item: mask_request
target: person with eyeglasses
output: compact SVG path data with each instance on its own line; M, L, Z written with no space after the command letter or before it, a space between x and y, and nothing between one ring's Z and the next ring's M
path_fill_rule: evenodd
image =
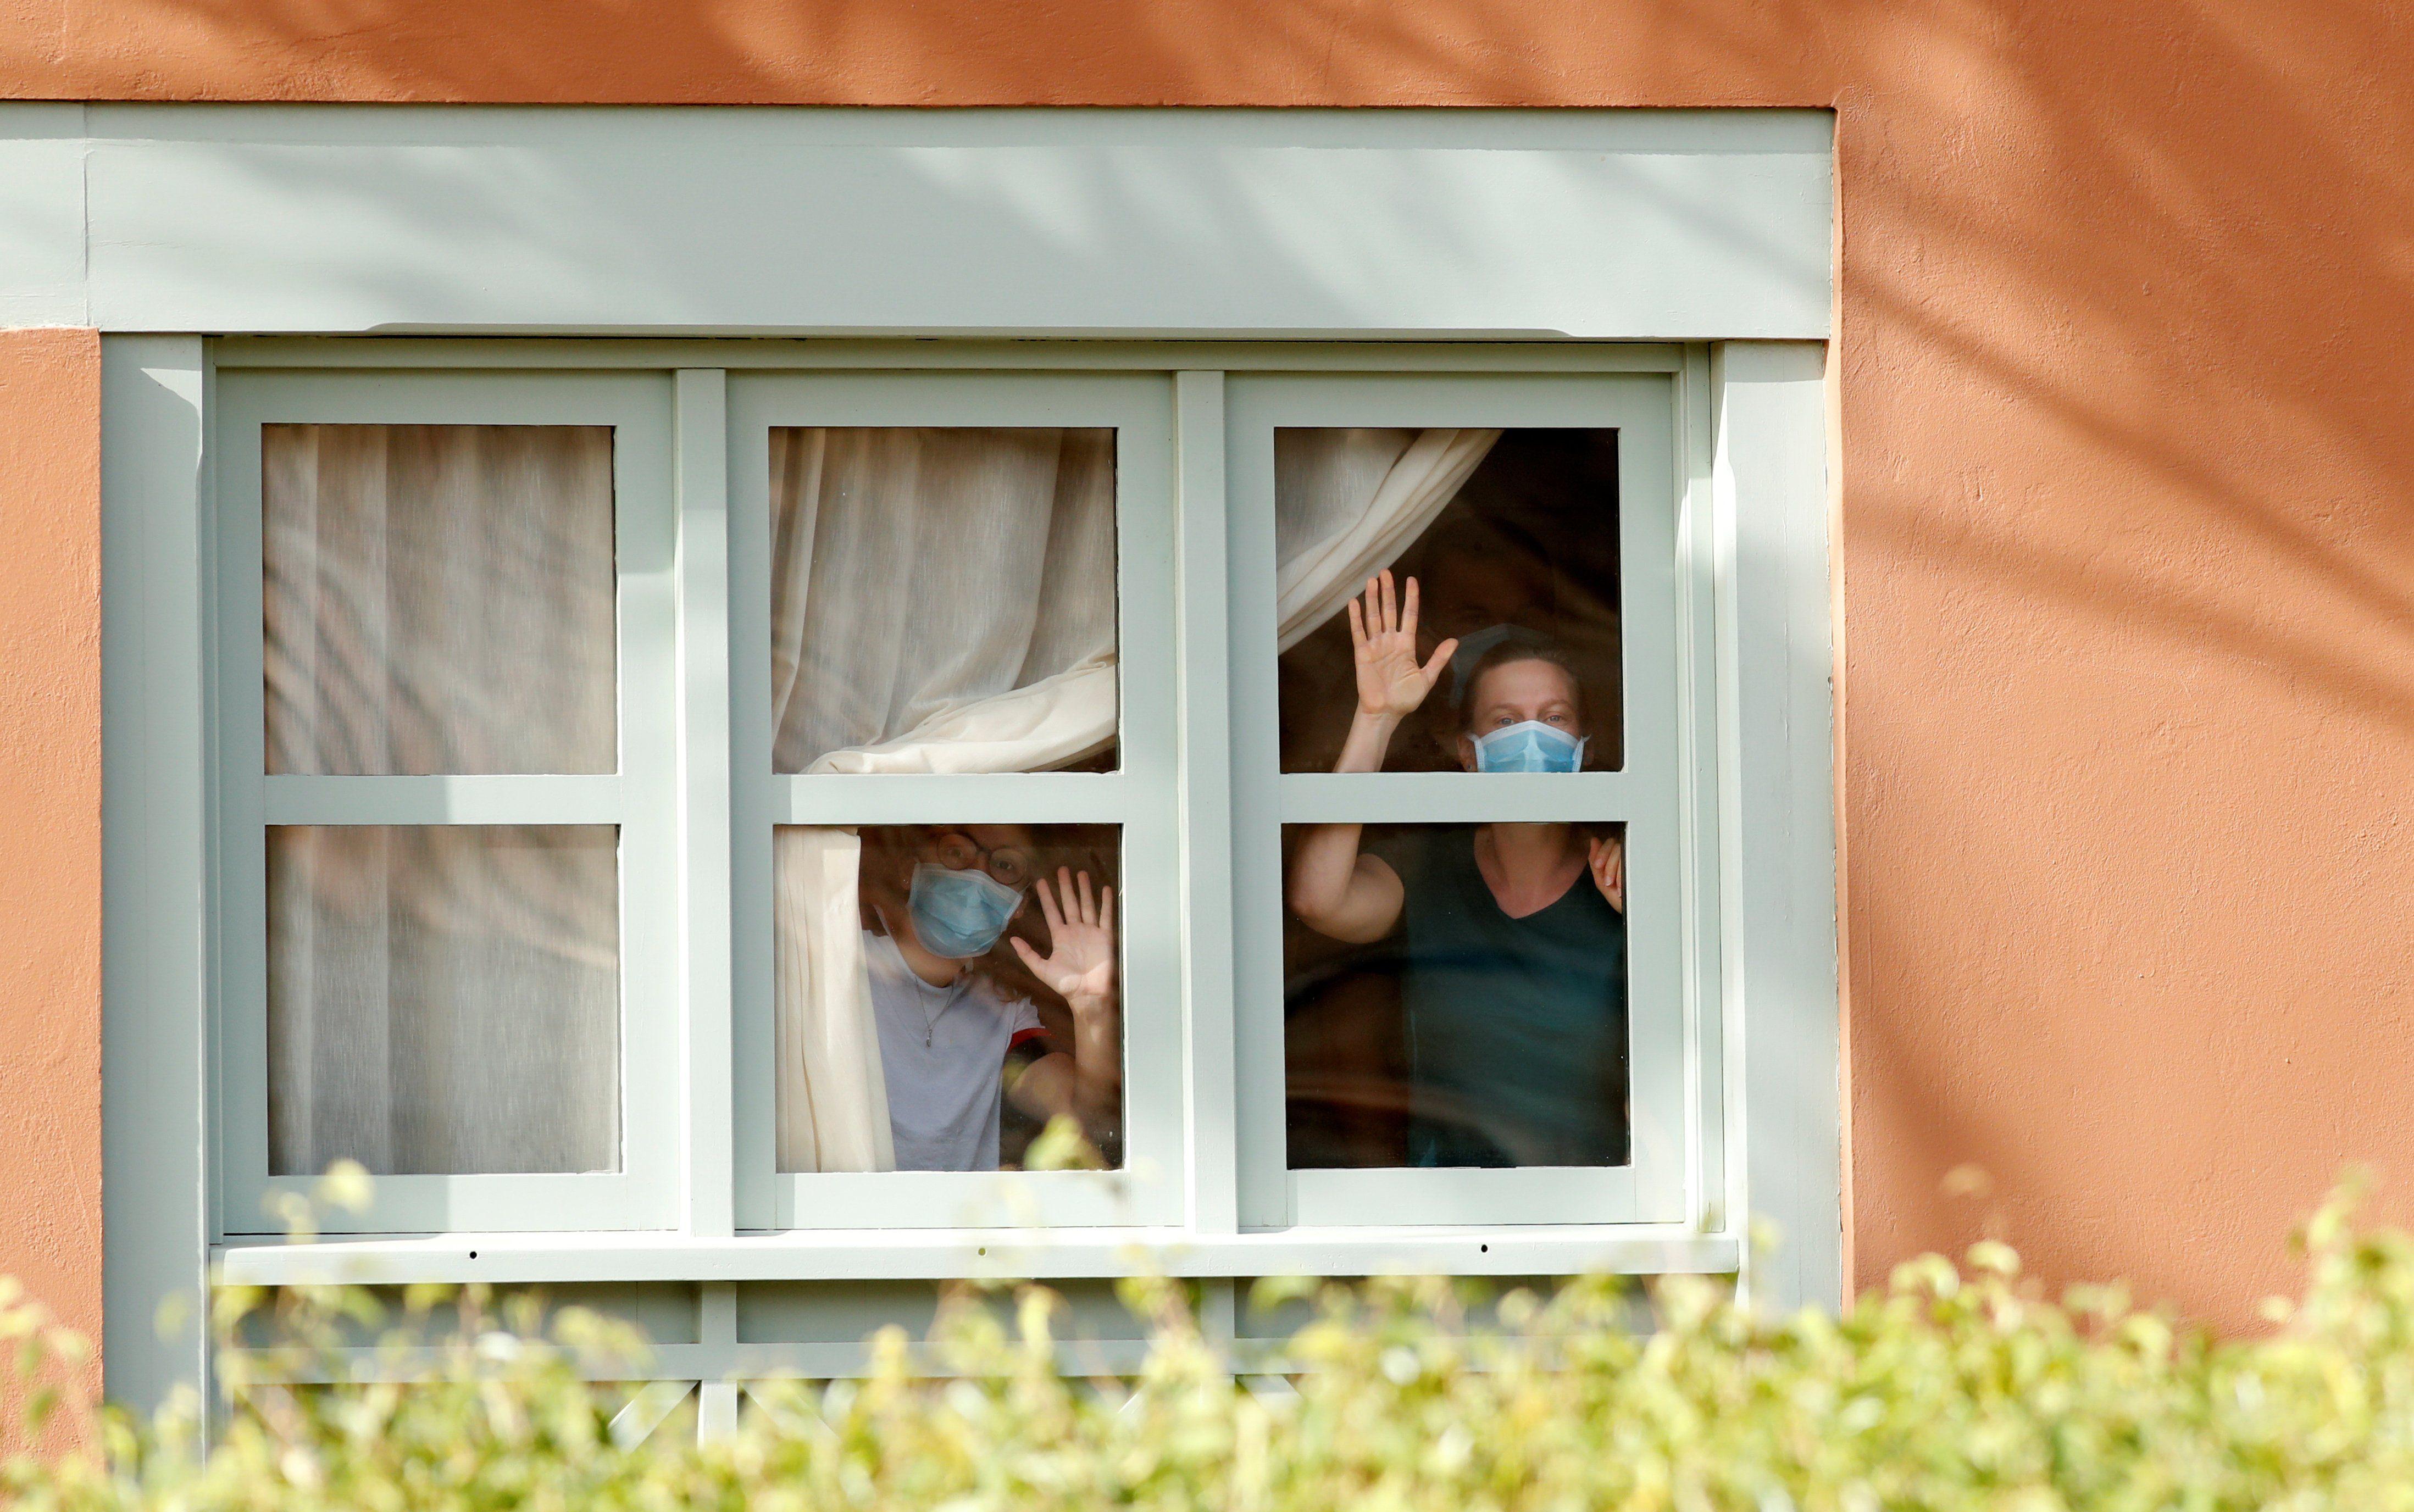
M1060 866L1053 882L1039 873L1033 837L1022 825L929 826L902 833L903 845L865 844L864 948L898 1170L982 1171L1000 1165L1000 1113L1006 1097L1036 1119L1072 1116L1094 1144L1108 1144L1120 1111L1121 1054L1113 887L1094 887L1089 871ZM1065 1000L1074 1023L1071 1049L1050 1047L1037 1006L1009 987L998 948L1002 939L1037 982ZM1035 892L1046 930L1047 955L1009 929ZM1041 1052L1006 1086L1008 1060L1030 1048Z
M1288 866L1287 904L1306 926L1336 941L1370 945L1395 936L1408 1075L1408 1160L1415 1165L1605 1165L1628 1161L1625 883L1623 838L1560 822L1415 825L1380 855L1366 850L1359 823L1303 825ZM1588 745L1580 683L1565 652L1537 633L1510 630L1464 669L1455 727L1458 762L1467 772L1575 773ZM1450 670L1459 642L1446 639L1420 662L1417 640L1419 583L1411 576L1399 595L1386 569L1349 606L1358 702L1335 771L1379 772L1393 734Z

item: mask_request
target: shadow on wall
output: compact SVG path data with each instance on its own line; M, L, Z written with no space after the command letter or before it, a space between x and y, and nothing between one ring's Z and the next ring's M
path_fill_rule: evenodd
M2396 1102L2414 1067L2408 793L2414 783L2414 22L2402 7L2179 0L2140 9L2026 0L1693 0L1067 4L1044 15L968 1L783 7L759 0L672 7L132 1L66 15L41 43L0 42L0 75L50 96L892 104L1834 106L1839 112L1843 830L1856 1258L1865 1283L1906 1253L1971 1237L1938 1179L1965 1162L1992 1171L2010 1234L2045 1276L2119 1275L2235 1325L2287 1271L2272 1233L2317 1199L2343 1159L2414 1171ZM1220 227L1252 213L1237 185L1194 213Z

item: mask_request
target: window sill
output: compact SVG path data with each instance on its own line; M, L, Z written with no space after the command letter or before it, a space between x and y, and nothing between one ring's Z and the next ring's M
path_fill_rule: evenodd
M1732 1234L1701 1235L1671 1224L1490 1229L1396 1227L1303 1229L1213 1236L1153 1228L1070 1229L1044 1233L975 1230L857 1230L711 1238L655 1233L333 1238L297 1246L272 1239L236 1239L213 1247L217 1279L231 1284L489 1282L837 1281L992 1277L1047 1279L1102 1278L1149 1271L1189 1278L1410 1273L1528 1276L1588 1273L1728 1274L1738 1269L1742 1246Z

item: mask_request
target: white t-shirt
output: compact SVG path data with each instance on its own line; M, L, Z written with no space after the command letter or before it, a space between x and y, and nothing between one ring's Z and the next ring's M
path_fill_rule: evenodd
M864 955L879 1037L898 1170L979 1171L998 1168L1004 1061L1012 1046L1041 1032L1041 1018L1028 1000L1008 997L986 977L968 971L946 987L932 986L914 972L889 937L866 930Z

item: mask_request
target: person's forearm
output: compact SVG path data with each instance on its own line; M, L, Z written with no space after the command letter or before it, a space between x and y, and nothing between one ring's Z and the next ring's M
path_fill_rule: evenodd
M1295 851L1291 867L1289 903L1295 914L1313 927L1334 917L1345 906L1357 866L1363 831L1362 825L1335 823L1306 827ZM1355 711L1350 729L1334 770L1339 773L1380 771L1398 720L1386 715L1371 714L1362 707Z
M1394 716L1369 713L1362 706L1355 711L1349 731L1334 771L1344 773L1381 771L1387 754L1389 742L1400 722Z
M1304 826L1292 855L1288 900L1293 913L1312 927L1322 927L1345 908L1357 869L1363 826L1354 823L1330 823Z
M1077 1118L1095 1143L1102 1141L1119 1111L1123 1060L1118 1005L1111 994L1100 998L1083 995L1067 998L1074 1016L1074 1106L1067 1110Z

